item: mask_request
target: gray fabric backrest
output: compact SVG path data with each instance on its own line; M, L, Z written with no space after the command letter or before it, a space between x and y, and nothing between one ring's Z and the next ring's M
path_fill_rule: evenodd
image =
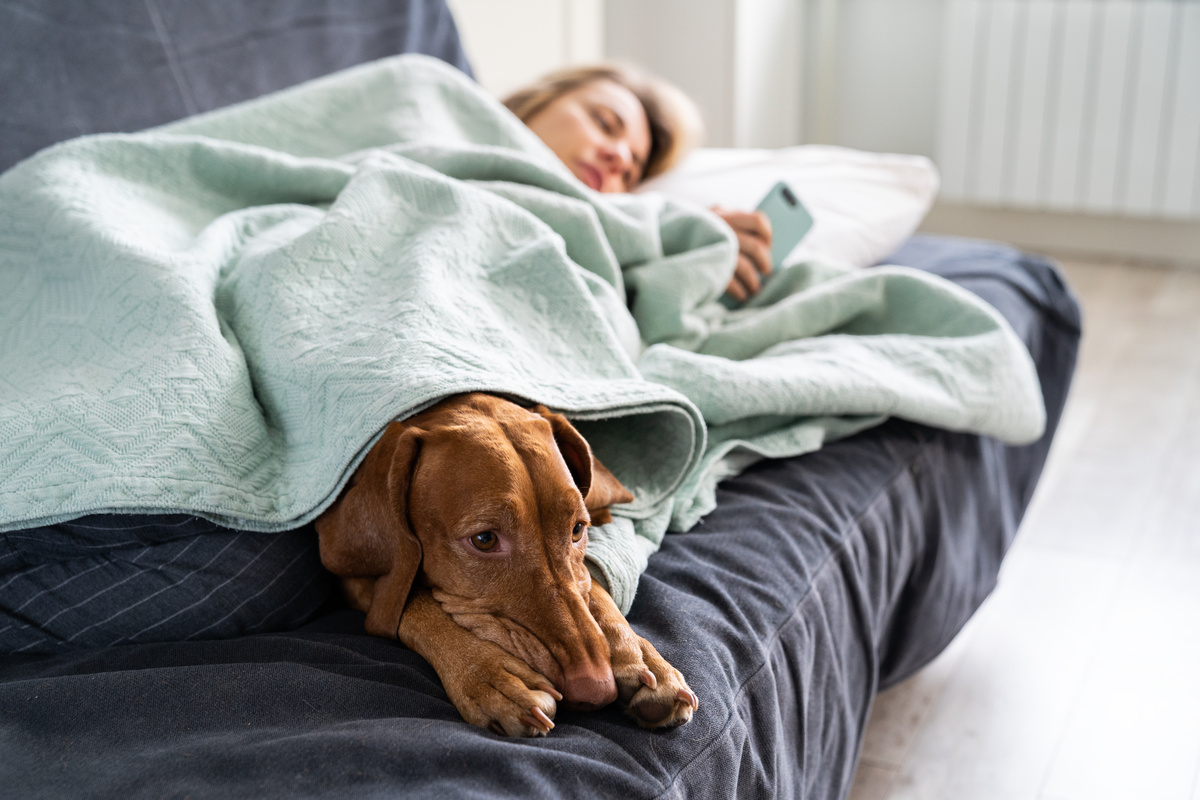
M50 144L88 133L138 130L257 96L363 62L403 52L419 52L438 57L471 74L454 22L443 0L0 0L0 171Z

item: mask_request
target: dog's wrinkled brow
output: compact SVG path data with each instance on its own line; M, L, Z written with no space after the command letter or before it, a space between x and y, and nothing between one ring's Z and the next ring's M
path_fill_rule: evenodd
M520 523L520 516L510 502L491 499L480 499L462 511L455 528L460 532L466 534L486 530L511 531L519 529Z

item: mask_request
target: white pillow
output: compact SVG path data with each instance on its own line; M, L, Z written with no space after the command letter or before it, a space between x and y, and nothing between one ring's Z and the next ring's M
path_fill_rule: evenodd
M811 213L815 224L786 259L790 263L815 257L838 260L860 267L874 265L894 251L915 231L931 206L939 188L938 172L930 160L921 156L870 153L834 146L803 145L773 150L704 148L691 153L677 168L642 185L637 192L653 191L708 207L715 205L737 210L752 210L778 180L786 181Z

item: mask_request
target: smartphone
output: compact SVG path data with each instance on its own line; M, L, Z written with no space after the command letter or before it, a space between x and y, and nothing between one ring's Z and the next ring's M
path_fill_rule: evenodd
M771 259L773 267L778 268L783 260L808 232L813 224L813 219L794 192L783 180L774 185L757 207L770 220L772 231Z

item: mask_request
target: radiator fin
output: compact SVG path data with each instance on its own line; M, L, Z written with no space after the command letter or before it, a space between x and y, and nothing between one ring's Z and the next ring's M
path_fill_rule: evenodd
M949 0L945 31L937 156L943 179L943 197L953 201L1034 209L1200 220L1200 0Z

